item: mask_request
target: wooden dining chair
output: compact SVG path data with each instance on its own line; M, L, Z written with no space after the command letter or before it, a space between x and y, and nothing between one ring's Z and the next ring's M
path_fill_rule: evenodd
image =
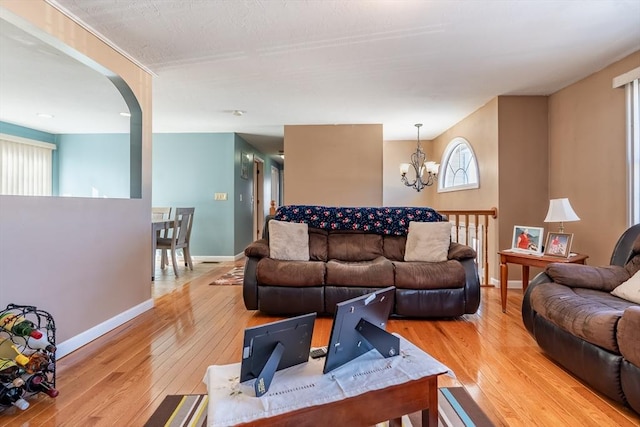
M152 207L152 221L162 221L169 220L171 217L172 207ZM162 230L158 230L156 235L156 239L161 238L165 238L169 237L169 230L166 229ZM161 262L168 263L167 250L163 249L161 252L161 258L164 260Z
M192 227L195 208L176 208L175 212L174 221L170 237L160 237L157 241L157 249L170 250L173 268L176 277L179 276L176 257L177 255L177 250L181 249L186 263L190 270L193 270L193 266L189 247L190 237ZM162 257L161 268L164 269L167 263Z

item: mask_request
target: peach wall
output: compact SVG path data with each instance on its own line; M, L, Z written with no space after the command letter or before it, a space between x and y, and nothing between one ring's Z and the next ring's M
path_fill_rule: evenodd
M142 109L142 199L116 199L0 196L0 307L12 303L36 306L51 313L56 322L59 350L64 348L66 353L96 334L105 332L138 313L153 306L151 295L151 235L150 231L151 193L151 76L102 42L44 1L18 1L2 0L3 11L30 27L54 37L122 77L133 91Z
M284 204L313 204L333 206L382 206L382 163L383 148L381 123L372 125L285 125L284 136L284 148L286 155L286 171L284 175Z
M399 167L401 163L406 163L410 162L411 155L416 151L417 145L417 139L405 141L400 140L383 142L383 206L431 206L430 201L434 197L429 188L423 189L420 193L410 187L405 186L400 179L401 178ZM426 153L429 160L434 159L429 150L432 141L421 141L421 144Z
M456 137L463 137L470 143L476 155L478 161L480 181L480 188L461 191L437 193L434 187L429 190L434 200L433 205L436 209L489 209L493 207L499 207L498 183L498 101L496 97L433 140L435 158L442 164L442 156L449 142ZM494 230L499 226L500 212L498 220L491 220L489 226L489 277L497 277L495 273L496 269L495 254L498 249Z
M544 220L548 207L548 155L547 96L499 96L498 101L498 119L499 139L498 152L499 174L499 199L500 215L499 244L500 248L508 248L512 246L513 229L514 225L523 225L545 227Z
M574 234L572 251L587 253L590 257L587 262L592 265L608 264L612 250L621 233L627 228L626 217L626 183L625 90L612 88L612 79L640 65L640 50L631 55L551 95L549 99L549 138L550 142L549 193L551 198L568 197L581 221L565 224L565 231Z

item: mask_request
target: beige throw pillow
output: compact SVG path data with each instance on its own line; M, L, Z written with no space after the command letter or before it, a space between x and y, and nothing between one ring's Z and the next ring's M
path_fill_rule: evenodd
M410 222L406 243L404 261L411 261L438 262L446 261L451 240L451 226L449 222Z
M296 223L273 220L269 220L269 241L270 257L278 260L301 261L309 261L309 242L308 225L305 223Z
M637 271L632 277L615 288L611 293L611 294L623 299L639 304L640 304L640 271Z

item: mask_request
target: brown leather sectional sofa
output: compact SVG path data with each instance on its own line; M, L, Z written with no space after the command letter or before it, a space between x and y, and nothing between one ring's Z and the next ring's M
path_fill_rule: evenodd
M602 267L562 263L550 264L545 271L537 276L528 287L523 299L522 314L525 326L548 356L595 389L612 399L625 404L640 414L640 305L614 296L609 293L640 269L640 224L627 230L618 241L613 253L610 266Z
M269 257L268 228L263 239L255 241L245 249L246 258L243 289L245 308L275 315L294 315L312 312L333 314L336 303L371 292L376 289L391 286L396 286L394 315L426 318L459 316L477 312L480 300L480 285L475 261L476 253L472 248L456 243L450 243L447 262L403 262L406 240L406 236L382 235L360 231L318 229L309 227L309 261L288 261L276 260Z

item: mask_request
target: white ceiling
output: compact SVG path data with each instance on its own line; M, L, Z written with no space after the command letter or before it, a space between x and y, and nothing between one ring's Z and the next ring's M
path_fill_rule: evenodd
M384 140L415 139L414 123L424 123L420 138L432 139L498 95L548 95L640 49L640 0L594 1L479 1L390 1L360 0L342 1L248 0L244 1L184 0L54 0L49 1L106 38L156 75L153 84L153 132L236 132L270 155L282 148L283 125L318 124L383 123ZM240 117L229 114L233 110L247 111Z

